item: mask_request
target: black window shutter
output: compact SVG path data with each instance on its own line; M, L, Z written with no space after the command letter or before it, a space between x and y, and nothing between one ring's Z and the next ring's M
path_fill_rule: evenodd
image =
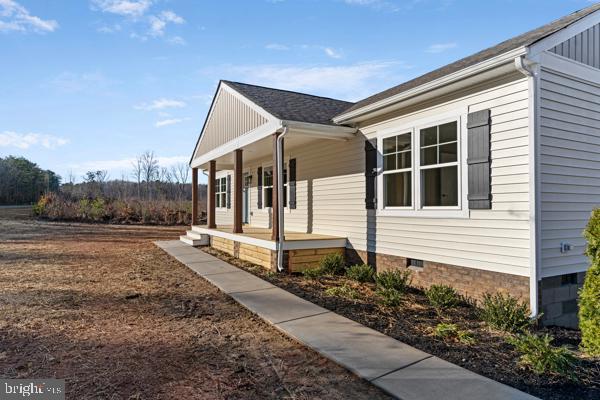
M468 136L468 155L467 159L468 171L468 200L470 209L491 209L491 150L490 146L491 126L491 111L487 109L468 114L467 122Z
M263 175L262 171L263 171L262 167L258 167L257 174L257 206L258 210L263 208Z
M231 207L231 175L227 175L226 182L226 193L227 191L226 198L227 196L226 205L227 209L230 209Z
M296 203L296 159L289 159L289 177L288 181L289 193L289 209L296 209L297 204Z
M365 185L366 183L365 192L365 205L366 209L375 209L377 200L376 197L376 188L377 166L377 141L375 139L365 141Z

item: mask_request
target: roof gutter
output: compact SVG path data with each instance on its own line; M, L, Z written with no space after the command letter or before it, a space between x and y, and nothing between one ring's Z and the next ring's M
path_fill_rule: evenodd
M527 54L527 48L523 46L447 75L432 81L381 100L349 112L341 114L332 119L336 124L354 123L401 107L400 103L415 97L451 84L496 68L503 65L512 65L514 69L514 62L515 58Z
M529 91L529 113L528 117L529 121L529 187L530 253L530 280L529 284L530 292L530 309L532 318L539 316L539 289L538 280L541 275L539 262L541 258L540 240L541 236L541 203L538 195L540 192L539 187L540 183L539 172L539 141L537 137L537 133L540 125L539 118L539 65L530 60L525 55L515 58L514 62L517 69L524 75L528 77Z

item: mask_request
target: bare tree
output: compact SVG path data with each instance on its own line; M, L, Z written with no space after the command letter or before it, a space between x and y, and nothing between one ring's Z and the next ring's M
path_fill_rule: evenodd
M171 167L171 172L174 177L176 183L178 187L178 198L180 202L185 192L186 185L188 181L190 169L188 165L184 163L179 163Z
M137 183L137 198L140 199L141 197L141 184L143 172L143 169L142 156L138 156L134 162L132 162L133 170L132 175L135 180Z
M151 186L153 181L158 178L159 170L158 161L154 153L150 151L145 151L140 157L142 169L142 177L145 182L146 186L146 195L149 200L152 196L151 190Z

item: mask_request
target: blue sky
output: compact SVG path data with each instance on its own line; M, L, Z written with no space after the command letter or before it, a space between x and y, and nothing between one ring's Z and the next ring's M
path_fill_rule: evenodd
M249 0L242 1L158 0L0 0L0 156L15 155L24 156L66 178L71 171L79 179L86 170L107 169L113 179L130 175L132 158L146 150L153 150L164 167L188 161L219 79L228 79L305 92L348 100L358 100L591 4L590 0L508 0L486 1L454 0Z

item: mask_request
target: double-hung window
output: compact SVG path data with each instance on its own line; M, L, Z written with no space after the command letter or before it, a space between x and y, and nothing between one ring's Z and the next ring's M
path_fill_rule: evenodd
M272 207L273 185L273 166L263 167L263 189L264 203L266 208ZM287 205L287 164L284 164L283 175L283 204L285 208Z
M458 180L458 130L457 121L425 128L420 130L420 165L421 207L455 207L459 205Z
M444 210L448 216L463 216L465 211L461 208L463 195L461 191L463 177L461 177L461 139L460 118L456 117L452 119L438 119L439 122L417 123L382 134L378 142L380 171L377 186L380 210L387 210L393 215L413 215L436 216Z
M384 207L403 207L407 208L412 207L412 200L413 196L412 185L412 131L398 135L389 137L383 139L383 179Z
M226 202L227 198L227 181L226 177L216 178L215 185L215 204L217 208L225 208L227 204Z

